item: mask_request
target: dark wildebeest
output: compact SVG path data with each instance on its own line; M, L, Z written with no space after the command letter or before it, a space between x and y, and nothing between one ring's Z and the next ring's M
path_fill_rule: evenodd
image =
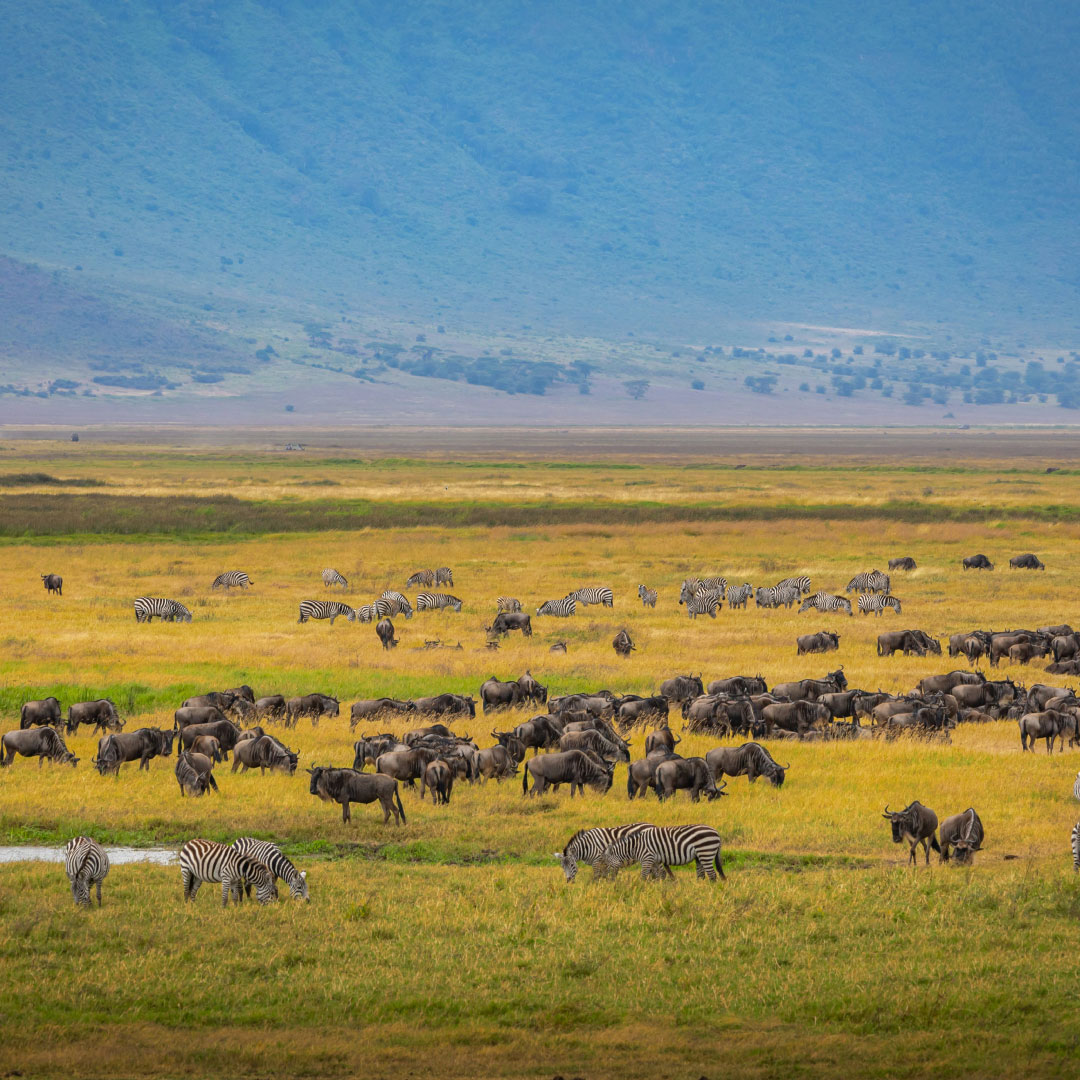
M214 692L190 697L182 702L182 707L213 707L224 713L239 696L231 691L221 692Z
M655 772L654 785L658 798L662 801L671 796L679 789L689 790L691 802L699 802L700 793L704 792L710 801L724 793L716 787L712 770L708 766L704 758L695 757L687 759L670 759L659 764Z
M98 753L93 762L102 776L111 770L118 779L120 765L130 761L139 761L139 769L149 770L149 759L158 756L171 757L176 730L163 731L159 729L142 728L135 731L107 735L99 741Z
M681 741L681 737L676 737L669 727L664 726L647 734L644 747L646 755L661 749L669 753L674 752L675 745Z
M399 741L395 735L385 733L372 736L365 736L354 742L354 761L353 768L357 771L363 771L369 763L373 766L380 755L396 750L410 749L407 745Z
M909 557L899 557L888 560L888 571L899 570L904 570L908 571L917 569L915 559Z
M383 808L385 825L393 812L396 825L405 824L406 820L396 780L389 776L364 774L353 769L320 767L307 770L311 776L310 793L325 801L335 801L341 803L343 824L351 820L350 803L366 804L378 800Z
M764 693L768 689L766 681L762 676L735 676L712 681L708 687L708 694L728 694L738 696Z
M1037 556L1031 553L1021 555L1010 558L1010 568L1015 569L1045 570L1045 565L1039 560Z
M528 747L514 732L497 732L492 729L491 734L497 741L498 745L507 750L509 754L516 764L524 760Z
M94 724L93 733L111 731L119 732L124 727L114 704L110 699L97 699L99 700L76 703L69 706L66 725L68 734L75 734L81 724Z
M189 751L181 751L178 755L174 771L182 796L190 795L194 797L200 797L211 787L217 792L217 786L212 774L212 761L204 755Z
M215 737L210 735L200 735L191 743L190 752L203 755L215 762L223 761L223 756L219 740ZM238 742L237 746L241 746L244 742Z
M17 754L28 757L39 756L39 769L46 758L55 763L77 765L79 759L68 750L61 735L51 726L34 729L20 729L7 732L2 739L3 756L0 760L0 765L7 766L11 764Z
M390 751L380 755L375 762L375 773L389 775L397 781L402 781L410 788L415 786L414 781L422 777L427 765L439 756L437 751L425 747L401 751Z
M661 684L659 694L670 702L680 704L705 694L702 680L699 676L685 675L679 675L665 680Z
M1067 697L1074 692L1068 687L1058 687L1040 683L1035 683L1028 690L1028 701L1036 708L1046 708L1048 703L1056 698Z
M475 700L470 696L447 693L416 699L414 703L418 713L430 713L436 715L467 715L471 717L475 716Z
M767 736L772 737L774 728L796 732L801 736L817 723L828 723L831 718L831 711L827 706L806 700L799 700L785 703L770 704L762 710L762 717L765 723Z
M845 691L849 687L842 667L828 674L824 679L806 679L785 683L778 684L772 688L772 694L779 698L786 698L791 701L802 700L814 700L819 694Z
M637 650L627 630L623 627L612 641L612 646L617 655L625 658L630 656L631 652Z
M62 576L54 574L40 574L44 586L49 594L55 593L62 596Z
M1055 737L1060 740L1060 749L1063 753L1065 732L1071 728L1075 728L1076 723L1073 718L1055 710L1046 710L1039 712L1026 713L1018 720L1023 750L1029 750L1028 740L1030 740L1030 749L1034 752L1036 739L1042 738L1046 739L1047 753L1052 754Z
M857 690L849 690L844 692L819 695L815 700L817 704L823 705L828 708L833 720L851 718L858 725L858 704L860 697L864 692Z
M212 723L228 719L217 707L210 705L203 706L185 706L178 709L174 712L174 730L182 731L191 726Z
M257 699L254 703L254 717L256 721L264 719L268 721L281 720L285 718L286 701L282 695L270 695Z
M421 778L420 799L424 798L425 788L431 788L433 804L449 805L454 779L454 774L447 762L441 759L435 759L427 765Z
M532 636L530 615L518 612L514 613L504 612L497 614L491 626L487 628L487 633L494 635L504 635L516 630L521 632L525 636Z
M337 698L319 693L314 693L291 698L286 702L285 717L285 728L295 727L300 717L309 716L312 721L312 726L316 727L322 716L335 717L339 715L339 702Z
M234 749L232 772L242 767L245 772L250 768L259 768L262 775L268 769L284 772L289 775L294 775L297 766L298 755L284 747L270 736L265 735L254 740L246 740L238 743Z
M1080 658L1072 660L1064 661L1048 665L1045 671L1050 674L1062 674L1075 676L1080 675Z
M492 676L481 685L479 693L484 712L517 706L522 700L523 696L521 688L517 681L501 681Z
M596 763L581 750L569 750L530 759L523 774L523 794L543 795L547 787L567 783L571 785L571 798L576 789L582 793L586 783L602 794L606 793L613 784L613 766L606 768ZM530 773L533 778L533 787L530 792L528 783Z
M568 732L561 736L558 743L560 750L591 750L606 760L630 762L630 754L627 744L621 740L616 744L605 734L595 729L586 731Z
M934 692L951 693L954 687L962 685L978 685L986 682L985 676L980 672L970 672L958 670L943 674L925 677L916 685L921 694L928 694Z
M253 705L256 701L252 688L246 684L242 684L241 686L225 691L225 693L230 694L236 697L244 700Z
M736 748L715 748L707 753L705 759L717 780L724 775L735 777L746 775L750 783L754 783L759 776L765 776L773 787L782 787L790 764L780 767L771 756L766 748L755 742L748 742Z
M535 717L516 726L512 734L526 749L532 748L535 756L540 750L557 744L564 731L556 718L549 715Z
M838 650L839 644L839 635L834 632L827 632L823 631L814 634L797 636L797 655L801 655L813 653L823 653Z
M978 554L976 555L963 558L962 563L964 571L971 569L986 570L993 570L994 566L984 554Z
M669 707L669 702L666 697L658 695L651 697L628 701L624 701L619 707L616 714L618 724L624 730L637 724L646 722L651 718L663 726L667 726Z
M898 844L906 840L910 844L909 862L914 865L916 861L916 849L920 843L924 848L927 866L929 863L929 854L931 847L940 854L941 849L935 834L938 823L937 815L916 800L910 804L902 812L889 812L887 804L883 816L891 822L893 842Z
M962 813L951 816L942 822L939 830L942 862L947 862L950 857L950 848L955 848L955 862L969 866L973 861L975 852L981 849L984 838L984 829L976 811L972 807Z
M548 688L542 685L531 675L531 671L527 670L524 675L520 676L517 681L522 694L522 700L532 702L538 705L546 705L548 698Z
M1003 656L1007 656L1013 645L1031 643L1042 645L1050 644L1040 635L1031 631L1013 631L994 634L991 638L989 655L991 667L996 667Z
M403 741L407 747L411 747L431 736L437 736L443 739L455 740L459 739L450 729L442 724L434 724L406 732ZM467 735L460 737L467 740Z
M182 749L190 749L197 737L204 735L209 735L218 739L223 757L227 760L229 752L235 748L243 731L227 719L222 719L209 723L188 725L179 732L180 741Z
M918 637L911 630L902 630L880 634L877 639L877 656L890 657L897 651L902 651L905 656L913 653L918 656L925 656L927 651Z
M1055 664L1056 663L1077 658L1080 654L1080 635L1069 632L1069 634L1052 636L1051 647Z
M1025 665L1032 659L1045 657L1049 651L1046 646L1034 643L1019 643L1010 647L1008 654L1010 663Z
M627 786L628 798L632 800L635 796L643 798L651 786L656 791L655 780L656 771L661 764L667 761L677 759L681 760L681 755L670 753L661 749L649 753L643 758L632 763L627 770Z
M383 617L376 625L376 632L385 651L391 649L399 643L395 636L395 629L391 619Z
M352 706L350 712L350 731L362 720L372 720L384 713L404 714L417 712L414 702L399 700L387 697L373 699L365 699L355 702Z
M506 746L499 745L482 749L478 752L476 760L476 774L478 778L486 779L495 778L498 783L503 779L515 776L518 772L517 761Z
M61 707L56 697L50 697L45 699L28 701L23 704L20 711L20 729L26 729L36 726L51 726L59 729L61 725Z

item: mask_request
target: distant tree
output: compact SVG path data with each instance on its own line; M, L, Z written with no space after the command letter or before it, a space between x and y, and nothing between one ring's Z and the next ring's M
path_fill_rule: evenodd
M804 382L799 385L799 390L802 392L810 392L810 386L808 382Z
M853 355L861 356L864 352L863 346L859 345L853 349Z
M775 375L764 375L762 376L747 376L744 380L744 384L753 392L767 395L772 394L777 378Z
M285 405L285 411L289 413L294 412L295 406L291 404Z
M691 383L691 388L697 391L701 391L705 389L705 384L703 380L699 379L694 379Z
M643 398L648 390L650 385L649 380L643 379L626 380L623 385L628 395L635 400L639 400Z

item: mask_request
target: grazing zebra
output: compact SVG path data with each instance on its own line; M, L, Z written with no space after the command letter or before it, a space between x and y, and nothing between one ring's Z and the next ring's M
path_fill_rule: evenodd
M409 601L404 595L399 592L391 590L385 590L378 600L385 601L389 604L389 608L385 613L389 615L400 614L404 614L406 619L410 619L413 614L413 609ZM384 614L380 609L379 614Z
M246 588L252 584L247 574L241 571L231 571L220 574L215 580L212 585L212 589L222 587L227 590L233 587L237 587Z
M606 607L613 608L613 591L607 587L583 587L567 594L567 599L572 599L585 606L596 604L601 604Z
M1074 785L1073 790L1074 798L1080 801L1080 772L1078 772Z
M163 621L172 621L191 622L191 612L183 605L170 599L162 598L139 597L134 602L135 617L138 623L149 622L155 617L159 617Z
M298 622L303 623L311 619L319 620L329 619L332 626L336 617L344 615L349 622L355 621L356 611L348 605L340 602L312 601L302 601L299 605L299 615Z
M641 599L644 606L655 608L658 597L657 590L648 588L643 584L639 585L638 594Z
M72 896L77 905L91 906L91 886L96 885L98 904L102 906L101 886L102 882L109 872L110 864L106 851L96 840L85 836L78 836L68 841L65 847L65 870L71 885Z
M1074 872L1080 872L1080 820L1072 828L1071 841L1074 865Z
M596 876L605 876L608 870L601 861L601 857L607 848L623 838L654 827L646 822L612 827L583 829L576 832L567 843L562 852L555 852L554 856L560 863L567 883L572 883L576 878L579 860L592 866Z
M360 606L355 609L357 619L361 623L371 623L378 613L377 608L377 603ZM386 613L389 613L389 604L386 604Z
M343 589L348 589L348 581L342 574L335 569L331 568L324 568L322 572L322 579L325 587L329 587L335 585L341 585Z
M452 587L454 585L452 569L448 567L442 567L435 570L434 585L448 585Z
M310 900L306 878L306 871L298 872L292 862L272 843L249 837L242 837L233 842L232 848L242 855L253 858L264 864L273 875L286 883L290 890L290 896L294 899ZM247 886L247 894L250 898L251 882Z
M749 598L755 594L753 588L748 582L742 585L729 587L727 591L727 600L729 609L742 608L746 608Z
M800 597L798 589L793 586L781 583L774 587L762 588L757 589L755 595L756 607L776 608L782 606L790 608Z
M723 596L727 587L727 580L723 577L709 577L707 578L687 578L682 584L680 592L679 603L684 604L692 597L703 592L716 592Z
M868 614L872 612L880 616L885 608L890 608L897 614L901 614L901 604L898 598L887 594L865 593L858 597L858 608L861 614Z
M687 616L692 619L702 614L706 614L715 619L717 610L722 604L722 594L717 591L706 590L697 593L686 601Z
M670 867L696 861L697 878L725 879L721 858L721 840L716 830L706 825L684 825L680 826L654 827L621 838L606 849L601 857L602 864L613 872L637 862L641 863L641 878L672 876Z
M799 614L812 608L823 612L844 612L849 616L854 616L851 601L846 597L819 591L812 597L807 598L800 606Z
M461 600L453 595L441 593L429 593L423 592L418 594L416 604L416 611L429 610L443 610L451 607L455 612L460 613L462 604Z
M222 886L222 906L227 906L230 896L235 896L237 903L242 903L244 886L252 883L255 887L257 900L264 905L278 896L275 876L264 863L227 845L203 839L195 839L184 844L179 855L185 899L193 902L202 882L220 882Z
M537 608L537 615L551 615L561 617L575 616L577 601L569 597L558 600L550 600L544 603Z
M811 580L809 576L801 576L787 578L777 584L777 588L793 588L797 590L800 596L809 594L811 590Z
M418 585L431 586L435 585L435 572L430 569L415 572L406 580L406 587L410 588Z
M845 588L846 592L872 593L877 592L888 594L890 587L890 580L888 575L876 569L867 572L863 572L856 575L851 579Z
M520 613L522 609L521 601L516 598L504 596L497 597L497 613L507 612L508 613Z

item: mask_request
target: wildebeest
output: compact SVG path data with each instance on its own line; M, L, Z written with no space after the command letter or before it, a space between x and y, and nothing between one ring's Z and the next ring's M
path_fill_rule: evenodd
M984 570L993 570L994 566L984 554L978 554L976 555L963 558L962 563L964 571L971 569Z
M746 775L750 783L754 783L759 776L765 776L773 787L781 787L784 783L790 763L781 767L772 757L766 748L755 742L747 742L736 748L715 748L706 754L705 761L717 779L724 775L735 777Z
M467 715L471 717L475 717L475 701L472 697L458 694L445 693L416 699L414 703L418 713L430 713L436 715Z
M453 772L445 760L435 759L426 766L421 778L420 798L423 799L426 787L431 789L433 804L449 805L454 779Z
M75 703L69 706L66 727L69 735L77 732L80 724L94 724L93 733L111 731L121 731L123 726L114 703L108 699L97 699L99 700Z
M1031 659L1045 657L1048 653L1048 649L1045 645L1029 642L1027 643L1018 643L1010 647L1008 651L1008 656L1011 663L1022 665L1026 665Z
M973 861L975 852L981 849L984 838L984 829L977 813L972 807L962 813L951 816L942 822L939 831L942 862L947 862L950 857L950 848L954 848L956 862L969 866Z
M399 642L395 635L395 629L392 621L388 618L384 617L376 624L376 633L385 651L395 647Z
M234 749L232 772L242 767L245 772L250 768L258 768L263 775L267 768L293 775L297 767L298 755L284 747L276 740L269 736L265 735L256 739L239 742Z
M1056 698L1067 697L1073 693L1070 688L1053 686L1047 684L1037 683L1029 687L1027 693L1029 702L1038 709L1046 708L1049 702Z
M659 692L667 701L678 704L691 700L704 694L704 687L700 676L686 675L679 675L664 680L661 684Z
M1037 556L1031 553L1015 556L1010 559L1010 568L1014 569L1045 570L1045 565L1039 560Z
M449 728L442 724L435 724L412 730L406 733L403 740L407 747L411 747L432 736L456 741L458 738ZM466 740L468 736L462 736Z
M354 729L361 720L372 720L382 714L405 714L417 712L415 703L386 697L373 699L365 699L355 702L352 706L350 712L350 730Z
M1034 752L1036 739L1045 738L1048 755L1053 753L1053 745L1055 738L1060 739L1060 750L1064 751L1064 733L1071 727L1075 729L1076 721L1070 716L1055 710L1045 710L1038 712L1025 713L1018 721L1023 751L1030 749Z
M223 756L219 740L215 736L207 735L200 735L193 740L190 748L191 752L203 755L215 762L223 761ZM237 746L243 745L242 741L238 742Z
M312 726L316 727L322 716L335 717L339 715L339 702L337 698L319 693L314 693L291 698L286 702L285 713L285 728L295 727L300 717L309 716L312 721Z
M517 681L523 700L532 702L538 705L546 704L548 697L548 688L542 685L532 676L531 671L527 670L524 675L520 676Z
M585 731L566 732L560 738L558 743L560 750L591 750L606 760L629 762L630 756L627 744L622 741L614 742L606 734L594 729Z
M597 764L580 750L569 750L530 759L523 774L523 794L543 795L548 787L567 783L571 785L571 798L576 789L582 793L586 783L602 794L611 788L613 781L613 766L605 768ZM530 773L533 778L533 787L530 792L528 783Z
M708 686L708 695L727 694L738 696L763 693L768 689L766 681L761 675L755 676L734 676L712 681Z
M62 596L62 576L50 573L40 575L44 586L49 594L55 593Z
M199 724L192 724L185 727L179 733L181 748L190 749L197 738L204 735L212 736L218 740L222 753L223 758L228 758L228 754L236 747L243 731L228 719L222 719L214 722Z
M883 816L891 822L893 842L898 844L906 840L910 844L909 863L916 864L916 848L922 843L925 852L926 864L929 865L929 853L931 848L940 853L941 849L935 834L938 823L937 815L916 800L899 812L890 812L887 804Z
M182 750L178 755L174 771L180 790L181 796L201 797L212 785L214 790L218 790L212 775L212 762L204 755ZM205 762L206 767L202 767Z
M644 797L650 787L655 789L655 774L660 764L669 760L681 759L681 755L661 749L646 754L644 758L634 761L627 769L627 788L628 798Z
M703 757L694 757L686 759L670 759L659 764L655 772L654 785L658 797L661 801L673 795L677 790L684 789L689 791L691 801L697 802L703 791L711 802L724 793L716 787L714 775Z
M1051 639L1051 647L1055 664L1080 657L1080 634L1070 633L1062 635L1054 635Z
M612 641L612 646L617 655L625 658L630 656L631 652L637 650L627 630L623 627Z
M519 631L526 637L532 635L531 618L529 614L518 612L503 612L496 615L491 626L486 629L488 633L494 635L508 634L512 631Z
M484 712L517 706L521 701L523 696L521 688L517 681L501 681L492 675L481 685L479 693Z
M877 656L890 657L897 651L902 651L905 656L911 653L920 656L925 656L928 650L921 636L910 630L902 630L880 634L877 639Z
M47 758L53 763L77 765L79 760L67 747L61 735L52 727L41 728L12 730L4 734L1 742L3 755L0 759L0 765L7 766L11 764L16 754L29 757L39 756L39 769Z
M510 778L516 775L518 771L517 761L508 748L501 745L497 745L479 750L476 759L476 774L478 778L486 779L493 778L498 782L505 778Z
M393 750L379 755L375 762L375 770L377 774L385 774L405 783L409 788L414 787L414 781L422 777L427 765L440 755L435 750L419 747L414 749L402 750Z
M904 570L908 571L917 569L915 559L909 557L899 557L888 560L888 571L899 570Z
M812 700L821 693L839 692L847 689L848 684L842 667L835 671L828 673L824 679L805 679L779 684L773 687L772 694L779 698L786 698L791 701L807 699Z
M534 752L534 756L540 750L555 745L564 733L564 729L556 717L549 714L534 717L530 720L517 725L513 730L512 734L526 749L531 748Z
M354 761L353 768L358 771L363 771L369 763L373 766L380 755L399 749L409 749L408 745L399 741L396 736L388 733L373 735L366 735L353 743L354 753Z
M660 749L673 753L675 745L681 741L681 737L676 737L669 727L664 726L647 734L645 741L645 751L646 755Z
M917 686L920 693L927 694L934 692L951 693L954 687L962 685L974 685L986 683L986 678L982 673L959 670L939 675L928 676L920 680Z
M616 715L618 724L624 731L633 726L652 720L666 726L669 709L669 703L666 697L658 695L651 697L625 701L617 708Z
M232 691L213 691L205 694L190 697L183 701L181 707L214 707L223 713L240 696Z
M406 820L396 780L390 776L365 774L352 769L323 767L315 767L308 770L311 777L309 792L324 801L335 801L341 803L343 824L351 820L350 803L366 804L379 800L384 813L384 825L393 813L396 825L405 824Z
M61 707L56 697L50 697L45 699L28 701L21 706L20 715L20 729L27 729L34 726L52 726L59 729L61 725Z
M178 731L182 731L191 726L212 723L227 719L221 710L212 705L200 705L198 706L184 706L174 711L174 728Z
M139 760L139 769L149 769L149 759L158 756L171 757L176 730L165 731L154 728L142 728L135 731L107 735L99 741L98 752L93 762L101 775L111 771L118 777L121 764L131 761Z
M275 720L283 720L285 716L286 702L283 695L269 695L257 699L254 703L254 718L257 722L263 719L270 721Z
M803 735L817 723L828 723L831 719L831 711L828 707L809 700L799 700L790 702L770 704L763 708L762 713L767 736L771 737L775 728Z
M813 653L823 653L838 650L839 644L839 635L834 632L821 631L817 633L797 637L797 655L801 655Z

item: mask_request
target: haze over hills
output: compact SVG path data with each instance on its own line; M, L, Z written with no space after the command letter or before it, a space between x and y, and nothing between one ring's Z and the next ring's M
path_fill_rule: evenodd
M487 414L513 389L519 414L588 417L599 392L628 411L713 422L796 417L827 405L840 422L892 416L907 395L901 423L936 419L1062 422L1057 389L1074 382L1080 284L1080 93L1072 76L1080 13L1064 5L823 3L804 9L745 3L439 3L50 0L6 11L0 49L2 191L0 197L0 347L8 393L19 420L89 414L160 415L159 402L227 412L232 396L265 413L327 408L348 416L423 416L435 405Z

